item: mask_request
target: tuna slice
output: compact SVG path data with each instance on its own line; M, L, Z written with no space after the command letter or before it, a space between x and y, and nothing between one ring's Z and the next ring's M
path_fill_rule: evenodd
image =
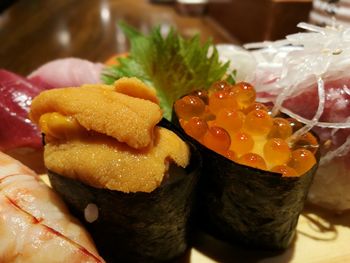
M316 176L312 185L308 196L310 201L333 210L342 211L350 209L350 182L349 178L350 162L350 128L340 129L336 129L317 127L312 128L320 138L322 147L322 157ZM325 82L325 97L324 110L319 121L326 123L345 123L349 122L350 110L350 79L339 79ZM305 118L312 119L318 107L318 96L316 88L310 88L301 94L285 101L283 105L284 107Z
M63 58L65 59L60 59L49 62L43 65L29 75L28 77L31 81L36 83L45 89L49 88L72 87L76 87L80 86L84 84L92 84L101 83L100 76L101 71L103 68L103 64L95 63L85 60L77 58Z
M29 107L30 107L33 97L40 93L41 89L26 79L13 73L4 70L0 70L0 128L0 150L3 151L21 147L41 148L41 139L40 134L36 127L31 122L28 118Z

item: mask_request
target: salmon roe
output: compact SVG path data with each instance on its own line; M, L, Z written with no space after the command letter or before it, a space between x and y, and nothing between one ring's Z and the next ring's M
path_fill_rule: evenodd
M261 103L255 101L256 95L254 87L248 83L242 82L232 85L225 81L220 81L213 84L208 91L197 90L177 101L174 106L176 114L182 127L186 133L207 147L224 156L230 160L248 166L279 173L284 177L300 176L312 168L316 163L315 154L318 148L318 140L310 133L306 133L292 143L288 140L294 132L301 128L302 124L291 118L271 117L269 107Z
M231 135L231 145L230 149L238 154L244 154L249 152L253 149L254 145L254 141L251 135L242 131L240 131Z
M269 112L269 108L265 105L261 103L255 102L253 103L245 109L244 108L244 113L246 113L246 114L250 112L250 111L257 110L263 110L267 112Z
M302 174L306 172L312 168L316 162L316 160L314 154L308 150L303 148L300 148L293 151L292 154L291 160L288 165L294 169L295 169L298 174Z
M224 108L231 109L237 109L238 105L234 95L228 91L224 90L220 90L213 93L209 98L209 108L212 113L217 114L220 110Z
M240 82L233 86L231 93L234 95L237 101L240 108L240 109L244 109L249 107L251 104L255 102L256 96L256 92L254 88L251 84L244 82Z
M219 91L222 90L226 90L230 91L232 88L232 87L228 82L223 80L224 81L218 81L214 83L213 84L211 88L213 90Z
M203 138L203 141L204 145L213 150L220 153L227 151L229 149L231 142L230 136L225 129L215 126L213 126L208 129Z
M273 125L268 136L270 138L277 138L286 139L292 135L293 131L292 127L288 120L278 117L277 117L273 119Z
M201 100L198 96L188 95L176 101L174 107L178 117L187 120L191 118L191 117L198 116L202 115L202 114L205 110L205 104L202 99Z
M285 165L279 165L272 168L271 171L274 172L282 174L285 177L291 177L298 176L297 172L292 168L284 164Z
M183 128L186 133L192 137L198 140L200 140L208 130L208 126L207 122L199 117L193 117L183 124Z
M222 127L228 131L231 132L236 132L238 131L242 128L244 121L245 116L241 111L233 109L232 110L225 108L221 110L220 110L218 114L216 116L216 122L218 126Z
M237 162L241 164L264 170L266 170L267 167L265 162L263 158L259 155L254 153L249 153L242 155Z
M304 148L310 151L314 154L315 154L319 147L318 142L314 135L313 135L309 132L307 132L299 137L294 143L293 148L297 149L298 148Z
M291 151L287 143L287 142L282 139L278 138L272 138L267 141L264 146L263 150L266 161L273 165L281 165L286 163L290 160L291 156Z
M247 114L246 119L244 125L244 129L248 132L254 135L261 135L265 136L266 135L271 131L273 124L273 120L270 115L266 111L262 110L253 110Z

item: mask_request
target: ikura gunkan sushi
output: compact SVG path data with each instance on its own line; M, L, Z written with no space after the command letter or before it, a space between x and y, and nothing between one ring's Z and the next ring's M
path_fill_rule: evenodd
M199 219L211 231L228 240L238 240L251 246L274 248L286 248L291 242L294 236L298 218L303 208L304 202L315 171L317 167L318 145L318 139L310 132L295 137L296 132L302 125L291 118L286 118L282 115L272 117L268 106L254 101L256 94L253 86L248 83L242 82L232 85L224 81L215 82L207 91L196 91L177 100L174 106L175 114L174 119L199 148L203 157L203 172L199 185L200 198Z
M194 190L201 164L200 155L193 147L183 141L172 129L172 124L161 119L162 113L158 104L154 103L148 87L135 78L125 78L116 82L114 86L102 85L85 85L80 87L55 89L43 92L33 100L30 116L33 121L38 124L45 137L44 161L49 171L49 176L52 186L68 204L72 211L85 223L96 243L98 249L107 262L153 262L170 260L183 254L189 245L190 217ZM137 97L126 95L131 92ZM115 91L122 91L126 94Z

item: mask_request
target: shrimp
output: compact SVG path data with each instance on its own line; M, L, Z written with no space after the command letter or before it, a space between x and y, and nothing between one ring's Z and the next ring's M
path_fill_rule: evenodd
M14 159L1 152L0 153L0 262L33 262L37 263L44 262L105 262L98 254L91 238L78 221L69 214L68 210L58 195L45 184L41 180L34 172Z

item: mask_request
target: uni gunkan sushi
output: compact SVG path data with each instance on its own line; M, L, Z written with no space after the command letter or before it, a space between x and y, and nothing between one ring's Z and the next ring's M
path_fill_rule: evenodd
M102 85L85 85L81 87L56 89L43 92L33 100L30 116L33 121L38 124L44 135L45 142L44 161L49 171L49 177L53 187L69 205L71 209L87 226L102 256L109 262L153 262L170 260L184 253L189 244L190 219L194 189L201 164L201 158L194 148L185 143L177 134L170 130L173 126L163 120L158 127L162 117L162 113L158 105L147 99L153 98L149 88L135 78L125 78L116 82L114 86ZM136 98L116 91L116 89L128 94L133 93Z
M302 210L307 193L317 166L318 141L312 133L306 133L295 138L293 134L300 126L295 120L281 116L272 117L269 112L269 107L263 104L255 102L255 89L250 84L243 82L232 85L224 81L220 81L213 84L208 91L197 91L181 98L174 104L175 114L174 119L191 138L194 144L199 148L203 158L203 172L199 185L200 196L199 211L199 221L204 223L205 227L222 238L230 240L238 240L251 246L273 248L286 248L293 239L298 218Z

